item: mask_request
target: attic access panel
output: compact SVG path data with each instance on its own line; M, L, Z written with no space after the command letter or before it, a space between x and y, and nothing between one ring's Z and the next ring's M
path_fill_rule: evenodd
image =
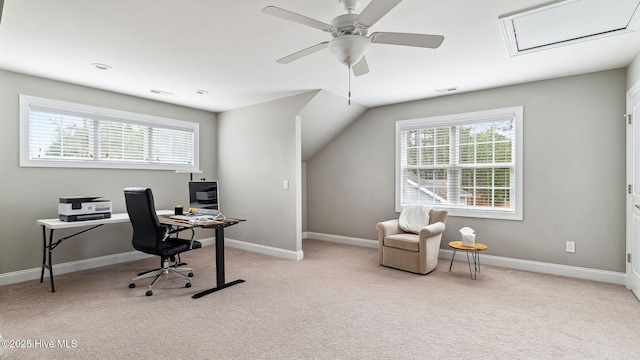
M542 6L528 9L499 17L500 22L510 56L518 55L552 48L624 33L640 29L640 0L565 0L548 3Z

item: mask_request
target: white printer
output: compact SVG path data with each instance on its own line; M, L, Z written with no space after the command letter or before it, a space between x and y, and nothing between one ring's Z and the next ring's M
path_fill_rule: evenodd
M77 221L103 219L110 218L111 214L112 202L108 200L99 200L101 196L94 197L86 196L69 196L67 197L61 197L58 206L59 219L62 221L69 221L67 222Z

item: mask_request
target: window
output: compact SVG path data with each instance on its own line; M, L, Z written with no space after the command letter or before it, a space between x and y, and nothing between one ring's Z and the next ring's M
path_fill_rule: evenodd
M401 121L396 121L396 212L405 204L425 204L448 210L450 215L476 217L522 220L522 136L523 106L484 111Z
M198 169L199 162L198 155L199 124L195 123L134 113L65 102L20 94L20 166L47 167L119 168L185 171Z

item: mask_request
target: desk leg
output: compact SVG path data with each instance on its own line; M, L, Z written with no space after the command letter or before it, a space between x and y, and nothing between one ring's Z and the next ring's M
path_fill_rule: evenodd
M229 283L225 283L225 270L224 237L224 228L220 227L215 229L215 241L216 263L216 287L204 291L196 294L191 297L196 299L231 286L244 282L244 280L239 279Z
M40 282L41 284L43 281L45 268L46 262L46 252L47 248L46 243L46 230L45 226L42 226L42 237L43 241L42 258L42 264Z
M41 274L40 283L42 283L44 276L45 268L49 268L49 272L51 287L51 292L55 292L54 280L52 268L52 242L54 230L50 228L49 240L47 246L46 231L45 226L42 226L43 232L43 256ZM48 253L48 264L47 261L47 251Z
M217 288L225 284L225 273L224 234L224 228L220 227L215 230L215 236L216 268L216 282Z

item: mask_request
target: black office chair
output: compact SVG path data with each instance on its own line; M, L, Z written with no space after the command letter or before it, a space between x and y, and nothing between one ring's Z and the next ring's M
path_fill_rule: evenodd
M161 261L161 268L136 276L128 286L135 289L135 281L144 278L156 276L145 295L147 296L153 295L152 287L163 277L167 278L170 273L175 274L188 280L186 287L191 287L191 278L193 274L193 269L180 267L180 254L189 250L201 248L203 244L193 239L193 232L190 240L178 238L177 233L181 231L162 224L159 221L156 213L152 191L148 188L124 188L127 211L133 228L133 235L132 244L135 249L148 254L159 256ZM169 265L169 261L173 261L175 265ZM187 276L182 272L188 272Z

